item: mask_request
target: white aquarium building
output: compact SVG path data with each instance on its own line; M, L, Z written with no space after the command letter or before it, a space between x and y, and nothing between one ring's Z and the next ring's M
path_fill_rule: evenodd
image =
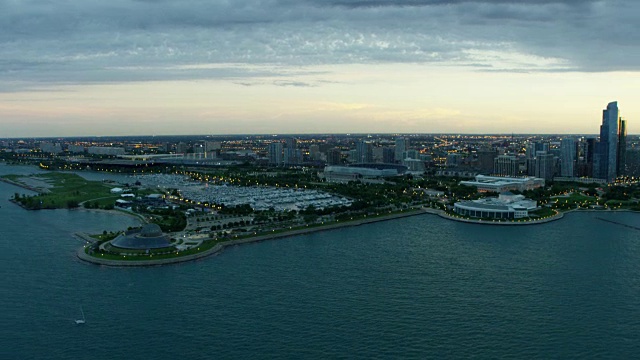
M517 219L529 216L529 212L538 209L536 200L527 199L522 195L515 195L508 192L499 195L499 197L486 198L475 200L458 202L454 204L454 212L460 215L465 216L479 218L504 219Z

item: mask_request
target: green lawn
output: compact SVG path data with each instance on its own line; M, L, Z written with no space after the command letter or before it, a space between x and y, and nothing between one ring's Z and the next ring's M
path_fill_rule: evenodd
M114 186L97 181L89 181L76 174L53 172L30 177L34 179L44 181L52 185L49 189L49 193L44 193L34 196L18 199L26 207L32 209L37 209L68 208L77 207L81 203L88 200L95 201L104 206L108 204L112 205L118 196L110 193L110 189ZM6 176L15 181L19 181L19 176Z
M561 210L567 210L574 209L578 207L582 207L584 208L594 204L597 202L596 198L591 196L586 196L578 193L574 193L566 197L559 197L553 198L557 201L555 205L554 203L554 208Z
M543 217L552 216L556 214L556 212L550 208L546 207L543 207L538 210L530 212L530 216L541 217Z

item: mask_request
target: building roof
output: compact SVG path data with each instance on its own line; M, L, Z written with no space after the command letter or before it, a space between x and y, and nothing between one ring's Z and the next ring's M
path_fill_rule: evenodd
M161 228L156 224L147 224L142 228L128 231L114 239L111 243L111 245L119 248L130 249L154 249L167 247L171 246L168 236L162 233Z
M491 204L477 202L471 201L464 201L456 204L460 206L472 207L477 209L486 210L496 210L509 211L510 209L508 206Z
M525 199L520 195L518 196L523 198L516 201L506 201L502 199L493 197L475 200L458 202L454 205L469 208L473 208L483 210L499 210L503 211L522 210L532 210L537 207L537 203L535 200Z

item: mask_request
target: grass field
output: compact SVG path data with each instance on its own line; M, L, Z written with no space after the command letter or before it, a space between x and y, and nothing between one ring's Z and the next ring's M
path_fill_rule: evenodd
M562 210L566 210L573 209L578 207L582 207L584 208L597 203L597 201L595 197L588 196L577 193L573 193L567 197L558 197L554 198L557 202L553 207Z
M26 207L30 209L44 209L67 208L78 207L83 201L92 201L97 203L102 206L112 205L119 196L110 193L111 186L98 181L89 181L76 174L52 172L50 173L27 177L29 179L48 184L47 188L48 192L43 192L38 195L29 197L21 197L15 200L20 202ZM29 180L21 180L22 177L10 175L6 178L19 182L24 182Z

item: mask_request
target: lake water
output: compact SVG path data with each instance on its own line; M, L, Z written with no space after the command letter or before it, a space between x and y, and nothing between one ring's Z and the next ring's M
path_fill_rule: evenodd
M145 268L107 268L79 262L73 252L83 244L71 235L77 231L94 232L123 229L136 223L126 216L78 210L26 211L6 201L13 193L26 191L0 182L0 269L3 277L0 288L0 359L91 359L334 358L576 358L635 358L640 352L640 231L599 220L598 216L630 225L640 225L639 213L574 213L549 224L519 227L498 227L458 223L427 215L231 248L218 256L184 264ZM33 168L0 166L0 173L34 172ZM79 317L82 305L88 322L78 327L73 320Z

